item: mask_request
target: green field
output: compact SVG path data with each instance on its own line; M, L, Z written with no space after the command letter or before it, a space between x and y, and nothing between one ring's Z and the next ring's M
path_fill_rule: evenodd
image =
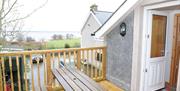
M57 40L52 40L47 42L47 48L50 49L64 48L65 46L65 44L67 44L72 48L80 47L80 38L76 39L71 39Z

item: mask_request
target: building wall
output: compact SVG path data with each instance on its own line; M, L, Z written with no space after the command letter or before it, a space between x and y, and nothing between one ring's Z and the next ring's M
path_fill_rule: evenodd
M95 19L92 15L90 15L81 33L82 34L81 43L81 47L92 47L103 46L104 44L104 42L99 40L94 39L92 35L91 37L91 33L92 33L97 30L100 26L100 25Z
M133 34L134 16L134 12L132 12L122 21L126 23L127 28L127 32L125 36L123 38L120 34L120 27L119 27L121 23L117 26L106 36L107 48L107 72L106 76L109 81L126 90L126 91L130 91L131 85L131 77L132 65L132 61L133 43Z

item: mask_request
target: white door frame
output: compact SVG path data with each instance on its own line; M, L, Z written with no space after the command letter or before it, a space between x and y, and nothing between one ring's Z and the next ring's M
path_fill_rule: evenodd
M176 0L178 1L174 1L162 3L153 5L147 6L144 7L143 24L143 28L142 37L143 35L142 40L142 50L141 54L142 52L141 61L141 70L140 74L141 72L140 77L141 75L140 82L140 91L144 91L144 86L145 88L144 82L145 84L144 80L145 82L145 70L147 57L146 53L147 55L146 51L147 53L147 42L148 30L147 32L148 28L148 11L154 9L166 7L171 6L180 5L180 1ZM178 87L180 84L177 84L177 88ZM180 79L180 77L178 76L179 78L177 79ZM179 81L178 83L180 83Z

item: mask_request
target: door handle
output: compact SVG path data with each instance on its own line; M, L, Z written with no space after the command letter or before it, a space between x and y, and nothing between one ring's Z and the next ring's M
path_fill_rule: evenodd
M148 71L146 67L145 72L147 72Z
M164 56L165 51L163 50L159 51L161 52L161 56Z

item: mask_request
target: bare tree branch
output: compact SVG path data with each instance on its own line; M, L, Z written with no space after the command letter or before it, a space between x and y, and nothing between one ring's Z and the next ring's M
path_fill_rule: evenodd
M2 6L0 12L0 17L1 15L4 10L5 0L2 0Z
M47 4L48 0L46 0L44 4L43 4L37 8L35 9L31 12L25 16L20 18L15 19L2 23L2 25L5 24L13 22L20 20L21 20L25 19L29 17L34 13L38 11L38 10L42 8Z
M0 20L3 19L10 13L14 6L16 4L18 0L15 0L11 6L6 13L2 16L1 16Z

